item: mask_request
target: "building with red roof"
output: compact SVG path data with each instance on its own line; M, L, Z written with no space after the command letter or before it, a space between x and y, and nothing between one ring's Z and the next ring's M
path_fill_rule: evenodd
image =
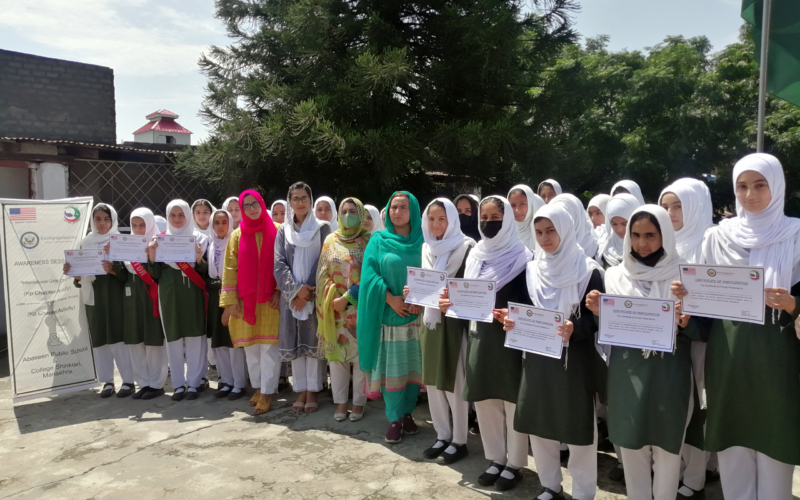
M160 109L146 116L148 122L133 133L135 142L140 143L156 143L167 144L190 145L192 132L180 125L176 120L179 115L166 109Z

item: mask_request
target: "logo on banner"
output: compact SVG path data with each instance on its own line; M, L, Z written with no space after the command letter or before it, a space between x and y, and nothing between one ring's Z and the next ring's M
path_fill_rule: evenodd
M425 273L423 272L421 272L420 275L421 278L425 278ZM190 241L192 241L191 239Z
M708 276L713 277L715 277L717 273L714 269L708 269L707 272Z
M10 221L15 222L36 222L36 207L23 207L21 208L9 208L8 212Z
M757 270L754 270L750 271L750 279L755 281L759 279L760 278L760 274Z
M556 314L554 318L554 321L557 323L561 323L562 319L562 318L560 314Z
M494 287L493 288L493 284L489 283L491 284L488 284L488 290L491 291L492 291Z
M531 317L533 315L533 311L529 309L526 311L526 315L529 317Z
M81 217L81 211L77 207L73 206L66 206L63 212L63 217L66 222L71 223L75 223L79 221Z
M662 311L665 312L669 312L671 309L671 305L668 303L663 303L662 306Z
M630 300L626 301L625 302L624 304L626 308L631 308L632 306L632 301L628 301Z
M469 288L469 283L467 282L466 281L463 285L464 288L467 289Z
M440 274L440 281L444 281L445 277L445 275L444 274Z
M40 240L38 235L33 232L26 232L21 235L20 240L21 246L27 249L32 249L38 246Z

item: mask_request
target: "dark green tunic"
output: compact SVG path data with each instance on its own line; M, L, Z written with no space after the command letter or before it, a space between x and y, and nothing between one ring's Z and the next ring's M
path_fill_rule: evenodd
M464 401L474 402L492 399L499 399L516 404L518 396L522 370L522 351L505 347L505 332L501 323L494 321L490 323L477 322L477 332L469 331L468 358L466 369L466 381L463 396ZM496 293L495 308L506 308L510 302L532 305L527 289L525 269Z
M594 290L605 292L603 278L598 270L594 270L581 300L580 318L573 314L571 318L574 328L568 347L560 360L526 352L522 364L523 370L513 429L518 432L577 446L587 446L593 444L595 424L594 407L596 389L595 374L595 337L598 327L595 315L585 306L585 295Z
M152 303L145 284L135 272L129 272L123 265L123 270L126 277L125 283L124 310L124 340L126 344L133 345L143 343L147 346L162 346L164 341L164 334L160 317L154 317Z
M96 276L92 284L95 304L93 306L85 305L88 327L90 332L92 347L97 348L107 345L115 344L124 341L123 326L123 317L124 277L121 272L125 270L122 262L112 262L116 275L108 274ZM74 280L75 286L81 288L81 280Z
M205 279L208 292L208 315L206 325L207 336L211 339L211 348L228 347L233 348L233 346L228 326L223 325L221 320L224 309L219 306L220 301L221 279L214 279L207 276Z
M202 290L184 275L180 269L174 269L166 263L154 263L146 265L147 269L159 285L159 297L164 328L167 341L171 342L190 337L206 336L205 296ZM201 276L207 272L207 264L204 260L194 268Z
M657 446L670 453L679 454L684 438L689 412L689 402L694 384L690 350L691 340L701 340L696 317L692 318L686 329L680 329L677 336L675 354L654 352L645 360L641 349L613 346L608 373L608 417L609 439L615 444L628 449L639 449L645 446Z
M723 320L713 320L706 353L705 379L708 402L705 449L709 451L721 451L733 446L739 446L755 450L783 463L800 465L800 343L796 336L793 323L800 311L800 284L795 284L791 291L797 304L793 315L781 312L778 325L772 323L772 308L766 307L765 325Z
M442 320L433 331L429 329L422 323L420 333L420 345L422 352L423 373L422 378L425 385L434 386L439 390L450 392L454 392L457 366L462 344L469 326L469 321L446 317L442 314ZM460 268L453 278L463 278L467 253Z

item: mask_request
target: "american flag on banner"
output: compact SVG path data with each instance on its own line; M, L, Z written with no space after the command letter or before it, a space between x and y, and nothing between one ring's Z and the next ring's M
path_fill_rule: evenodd
M613 306L615 305L615 299L611 298L603 298L602 301L604 305Z
M457 282L453 281L450 282L450 287L457 288L458 286Z
M696 275L696 268L684 267L683 266L683 270L684 274L689 275Z
M519 307L513 307L512 305L510 312L516 314L520 313L519 312Z
M413 270L409 270L409 275L414 276L415 276L415 271Z
M9 208L9 219L12 221L36 221L36 207L24 207L22 208Z

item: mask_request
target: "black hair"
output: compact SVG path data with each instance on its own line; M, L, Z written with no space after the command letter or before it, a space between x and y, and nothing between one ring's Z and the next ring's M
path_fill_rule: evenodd
M493 203L498 206L499 211L503 214L504 214L504 205L503 201L499 198L494 196L492 196L485 198L480 204L481 208L482 206L488 203Z
M628 223L628 230L629 234L631 233L633 224L639 220L646 219L653 223L656 228L661 236L663 236L662 230L660 225L655 215L649 212L645 211L637 211L631 218Z
M191 209L192 214L194 214L195 208L199 206L205 206L209 208L209 210L213 212L214 208L213 206L208 200L204 199L198 199L192 204Z
M538 216L534 218L533 223L534 224L535 224L545 219L549 219L546 217L542 216Z
M610 196L614 196L618 194L631 194L629 190L623 186L618 186Z
M510 196L517 194L522 194L526 196L527 199L527 196L524 191L520 188L518 188L513 190L508 193L508 197L510 198Z
M305 190L308 195L310 199L313 199L311 188L305 182L299 181L291 185L288 190L287 201L290 201L292 191L296 190L301 189Z
M434 206L439 207L446 210L445 206L442 201L434 200L435 201L431 202L430 206Z
M541 192L542 187L548 187L554 190L555 192L555 189L553 185L551 183L547 182L543 182L541 183L540 183L537 189L537 194Z
M107 204L103 203L98 203L100 204L95 205L93 209L92 210L92 217L97 211L101 211L107 214L113 221L113 216L111 210L111 209Z

